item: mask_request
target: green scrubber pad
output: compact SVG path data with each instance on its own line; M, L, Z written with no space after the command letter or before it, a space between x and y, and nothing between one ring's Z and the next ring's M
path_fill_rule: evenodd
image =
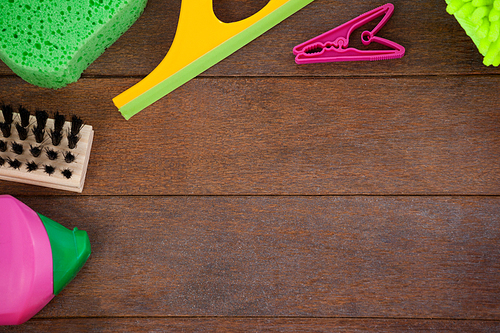
M500 0L446 0L447 5L447 12L455 17L467 34L473 41L476 45L479 51L484 57L483 63L487 66L491 65L496 66L500 66Z
M38 86L50 88L60 88L77 80L83 71L128 29L138 19L145 7L148 0L0 0L0 59L18 75L25 80Z

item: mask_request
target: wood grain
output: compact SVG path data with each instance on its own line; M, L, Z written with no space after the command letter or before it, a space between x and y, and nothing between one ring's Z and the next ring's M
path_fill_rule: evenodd
M346 319L324 318L147 318L118 318L78 319L34 319L27 323L18 327L0 328L0 332L26 332L51 333L55 331L88 332L115 332L119 331L134 332L307 332L311 333L328 332L347 332L351 333L364 332L377 332L392 333L423 331L455 332L459 333L466 332L497 332L500 328L500 323L496 321L413 320L409 319Z
M84 191L86 195L136 195L277 194L296 195L371 194L466 194L499 195L500 184L500 96L494 93L500 84L500 77L460 77L335 79L255 78L195 79L140 113L129 121L125 121L111 102L112 97L136 81L132 79L84 79L66 90L45 92L14 78L0 78L0 94L7 102L20 102L32 108L43 106L50 111L74 112L95 128L95 136ZM26 186L13 187L7 182L0 182L0 191L8 191L16 195L45 193L66 194L55 190L48 192Z
M499 332L500 321L500 84L499 68L482 66L482 57L453 17L447 14L445 0L393 1L395 14L379 34L406 47L405 58L389 61L295 65L291 51L294 46L383 4L375 0L355 1L318 0L126 122L110 101L145 76L165 57L174 37L181 0L150 0L140 20L86 70L81 80L57 91L28 85L0 62L0 101L81 116L96 132L83 195L0 181L0 193L14 195L38 212L66 226L80 228L89 232L93 254L76 278L32 320L19 327L0 327L0 332L219 331L334 332L405 332L437 330L447 332ZM224 21L235 21L256 12L266 0L214 0L215 13ZM355 32L351 45L359 47L359 31Z
M378 35L403 45L406 49L406 56L399 60L367 62L300 65L295 64L292 50L294 46L346 22L384 3L372 0L354 2L350 1L317 0L312 3L208 71L202 76L352 76L466 74L499 74L499 68L485 67L482 63L482 58L473 43L453 17L447 14L445 1L426 0L410 1L397 0L392 2L395 6L395 14ZM84 77L105 76L134 76L143 77L152 71L165 56L174 37L180 8L180 0L149 0L145 12L131 28L84 72ZM218 16L228 20L235 19L249 15L263 4L262 0L257 1L251 6L247 0L219 0L216 6ZM12 75L12 71L0 62L0 75ZM357 31L351 45L361 47L358 36L362 31Z
M38 314L37 318L157 316L245 316L356 317L500 320L500 204L498 197L177 197L21 197L22 201L38 212L68 227L77 227L88 232L94 253L74 281Z

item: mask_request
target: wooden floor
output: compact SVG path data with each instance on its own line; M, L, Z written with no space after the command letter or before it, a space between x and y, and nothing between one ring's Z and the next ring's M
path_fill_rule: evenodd
M83 195L0 181L0 193L13 195L40 213L68 227L87 230L92 244L92 255L77 277L34 318L22 326L0 328L0 332L237 331L316 332L397 332L438 330L448 332L500 332L500 68L482 66L482 58L454 18L447 14L445 0L394 1L395 14L378 35L404 45L407 55L399 60L296 65L291 50L296 45L381 5L385 2L317 0L237 52L126 122L110 100L143 78L163 59L174 37L181 0L150 0L144 13L134 26L86 70L80 81L57 91L35 87L18 78L4 64L0 64L0 100L29 107L77 114L95 128L95 138ZM241 19L260 9L267 1L221 0L214 2L217 15L224 21Z

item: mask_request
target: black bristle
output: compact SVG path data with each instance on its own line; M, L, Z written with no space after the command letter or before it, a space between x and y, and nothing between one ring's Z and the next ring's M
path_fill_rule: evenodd
M19 107L19 113L21 120L21 126L24 127L28 127L30 122L30 111L25 108L26 107L20 106Z
M47 175L51 175L55 172L55 168L54 167L49 165L45 165L44 168L45 173L49 174Z
M35 113L35 115L37 123L37 127L45 129L48 117L49 117L47 112L45 111L37 110Z
M31 172L37 170L39 166L38 165L38 164L33 161L27 163L27 167L26 168L28 172Z
M52 149L48 148L46 148L46 154L50 161L51 160L56 160L58 157L59 152L58 154L58 152Z
M64 155L64 159L66 163L70 163L74 162L75 158L75 154L74 156L71 152L64 152L63 155Z
M5 152L7 149L7 143L4 141L0 140L0 152Z
M33 133L35 137L35 139L37 143L41 143L44 140L45 132L44 128L42 127L35 126L32 130Z
M30 145L30 149L29 150L33 157L38 158L41 154L42 150L41 146L34 146Z
M4 122L0 122L0 129L3 135L3 137L7 138L10 137L11 133L11 124L6 123Z
M71 127L71 134L75 135L75 136L79 134L81 129L83 126L83 121L78 116L74 115L72 116Z
M33 130L32 129L34 136L35 134L35 139L37 143L41 143L44 140L46 123L48 118L48 113L45 111L36 110L35 115L37 123Z
M15 169L19 169L22 165L22 164L19 160L15 159L13 160L9 158L8 157L7 161L10 167L14 168Z
M20 124L16 124L16 127L20 140L26 140L28 135L28 129L24 127L23 128Z
M1 157L0 158L0 166L3 166L5 162L5 159Z
M11 105L2 104L2 106L1 107L4 120L4 123L11 125L13 121L13 109Z
M68 146L71 150L72 149L76 148L78 142L80 138L79 136L72 133L71 133L67 135L68 141Z
M15 141L11 143L11 147L13 152L18 155L22 155L24 151L24 148L22 144L19 144Z
M62 132L52 131L52 129L49 135L52 141L53 146L58 146L61 142L63 137Z
M58 132L58 133L62 132L65 121L65 117L64 115L60 115L57 111L54 115L54 131L52 132Z
M61 172L64 177L68 179L70 179L72 176L72 171L70 169L66 169Z

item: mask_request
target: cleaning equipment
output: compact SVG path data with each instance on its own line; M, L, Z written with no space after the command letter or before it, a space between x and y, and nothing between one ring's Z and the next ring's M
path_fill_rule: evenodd
M0 59L15 73L28 82L41 87L54 88L60 88L70 83L77 81L83 71L126 31L134 23L144 10L147 0L52 0L48 1L38 0L5 0L0 2Z
M241 21L228 23L221 22L213 12L212 0L182 0L180 15L175 37L170 49L163 61L144 79L112 100L126 119L130 119L134 115L188 81L217 63L305 6L314 0L270 0L265 7L255 14Z
M16 325L21 324L28 320L38 312L73 279L88 259L91 252L89 239L87 233L76 228L72 231L44 216L35 212L23 203L9 195L0 195L0 293L1 297L0 308L0 325Z
M37 110L34 117L25 107L20 106L18 113L13 112L13 107L2 103L0 107L2 111L0 118L0 179L82 193L88 165L94 132L90 125L83 125L83 121L77 116L72 117L71 122L66 121L65 116L56 112L53 119L49 119L48 112Z
M397 43L375 36L378 31L385 25L392 15L395 7L389 3L370 11L342 25L294 47L293 52L296 56L295 61L298 64L347 61L369 61L393 59L404 57L405 52L405 48ZM349 43L349 39L353 31L381 16L385 15L372 31L364 31L361 35L361 40L364 45L368 45L373 42L392 48L389 50L359 50L355 48L348 48Z
M483 64L487 66L492 65L496 67L500 65L500 0L446 0L447 6L446 10L449 14L454 16L459 23L478 48L480 54L484 56Z

